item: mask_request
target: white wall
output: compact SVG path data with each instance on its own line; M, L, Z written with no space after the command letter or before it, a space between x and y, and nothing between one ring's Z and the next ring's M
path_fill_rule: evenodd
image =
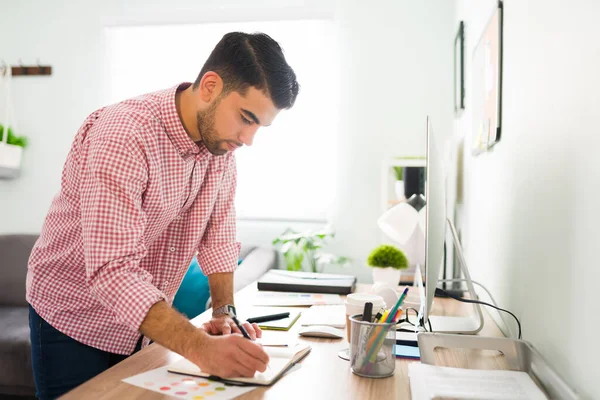
M469 264L475 279L485 282L501 305L515 312L522 321L524 339L530 341L571 385L590 398L600 398L597 362L600 355L600 345L597 339L600 321L596 308L596 287L600 279L596 250L598 246L599 197L600 163L597 153L600 146L599 112L600 68L600 3L591 0L570 2L533 0L527 1L505 0L504 47L504 66L502 138L493 151L474 157L470 153L471 126L470 101L471 97L470 66L474 48L495 5L494 1L458 0L455 27L460 19L466 22L466 67L467 109L455 126L455 138L465 139L464 157L465 183L464 200L459 203L457 219L461 227Z
M369 3L363 1L273 0L250 4L241 0L216 1L168 0L138 1L113 0L98 2L57 0L51 1L34 0L27 2L0 2L0 15L7 16L0 25L0 56L14 63L20 58L27 64L38 59L53 66L53 76L49 78L21 78L13 80L20 130L30 137L22 177L13 181L0 181L0 211L10 207L10 214L0 214L0 232L38 232L51 201L59 187L61 169L72 139L85 116L103 104L104 52L103 26L108 23L146 23L254 20L324 16L334 16L338 27L341 58L342 108L339 116L341 128L335 210L332 219L338 235L330 250L356 259L353 272L362 280L370 280L370 271L363 265L367 254L378 243L379 233L375 223L380 211L379 189L381 161L387 157L425 154L425 115L431 114L441 130L451 131L453 3L445 0L422 2L389 0ZM244 221L240 225L240 240L266 245L289 224L263 224Z

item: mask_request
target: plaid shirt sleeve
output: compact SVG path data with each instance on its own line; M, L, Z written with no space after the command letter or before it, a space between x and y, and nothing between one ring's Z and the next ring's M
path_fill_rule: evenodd
M240 251L240 243L236 241L236 230L235 197L237 178L235 156L231 153L227 162L215 205L200 245L198 256L199 263L205 275L216 273L223 273L232 272L236 269Z
M90 139L87 157L82 157L80 166L81 182L80 186L82 234L83 239L86 279L91 294L103 305L113 312L116 322L138 330L150 307L161 299L167 300L166 296L151 283L152 275L140 267L140 260L147 254L147 248L144 238L146 219L142 206L142 197L147 181L147 171L142 152L113 140L99 137Z

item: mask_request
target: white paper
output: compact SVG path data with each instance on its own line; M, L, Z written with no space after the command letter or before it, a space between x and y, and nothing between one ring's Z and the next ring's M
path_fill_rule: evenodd
M184 399L199 399L204 398L214 400L221 400L232 399L257 388L255 387L226 385L221 383L202 378L169 373L166 366L124 379L123 382L162 394Z
M346 310L344 305L316 305L311 307L306 311L304 311L300 321L302 326L323 325L338 328L344 328L346 324L345 314Z
M500 400L546 400L547 398L527 373L519 371L495 370L477 370L443 367L418 363L411 363L408 367L408 373L410 380L412 400L428 400L443 397L448 397L458 399Z
M269 384L292 363L295 357L302 353L310 350L310 345L300 343L293 347L267 347L263 350L269 355L270 359L267 369L263 372L256 372L253 378L245 378L241 377L235 378L236 382L255 384ZM207 376L208 374L204 372L196 365L185 358L182 358L167 368L171 371L198 376Z
M343 304L341 297L337 294L318 294L304 293L282 292L260 291L254 297L253 305L258 306L303 306L318 305Z

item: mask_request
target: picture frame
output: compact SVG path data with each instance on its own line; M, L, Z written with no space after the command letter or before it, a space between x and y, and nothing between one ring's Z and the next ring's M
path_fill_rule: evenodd
M481 37L474 50L471 70L472 76L472 121L473 125L472 152L474 156L487 151L497 144L501 140L502 116L502 73L503 41L503 0L498 0L491 16L482 33Z
M458 30L454 40L454 107L455 115L459 116L465 108L465 101L464 103L465 96L464 73L464 21L460 21Z

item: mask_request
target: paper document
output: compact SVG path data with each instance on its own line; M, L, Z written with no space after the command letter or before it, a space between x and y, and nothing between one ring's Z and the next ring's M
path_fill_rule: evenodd
M253 305L258 306L307 306L319 304L321 305L334 304L343 304L343 302L340 295L336 294L295 293L293 292L280 292L260 291L255 294Z
M345 305L314 305L304 312L300 321L302 326L323 325L339 328L344 328L346 324L345 309Z
M255 387L247 386L242 387L236 386L226 385L222 383L208 380L203 378L196 378L167 372L167 366L152 370L122 380L129 384L148 390L160 393L165 396L170 396L182 399L200 399L204 398L214 400L223 400L232 399L250 391L255 389Z
M418 363L411 363L408 367L408 373L410 380L412 400L427 400L441 398L491 400L547 400L547 398L527 373L519 371L497 370L478 370L444 367Z

